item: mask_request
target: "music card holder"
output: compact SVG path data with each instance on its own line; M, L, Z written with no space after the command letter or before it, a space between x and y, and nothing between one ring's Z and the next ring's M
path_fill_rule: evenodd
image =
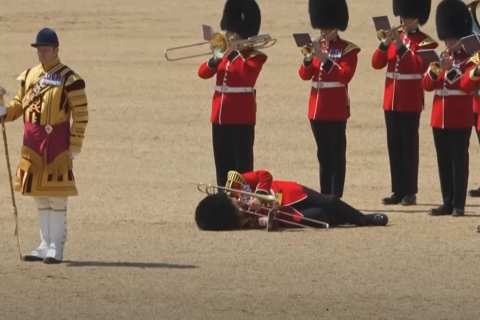
M437 62L441 60L439 56L435 50L431 49L427 50L420 50L416 51L416 54L420 56L422 60L425 63L429 64L433 62Z
M208 25L203 24L202 26L203 32L203 36L204 40L208 41L212 40L214 33L213 27L212 27Z
M468 54L472 54L480 50L480 39L478 34L473 34L468 36L461 39L460 40L464 49Z
M390 26L389 20L387 16L379 16L371 18L373 19L373 20L376 31L383 30L390 30L391 28L391 24Z
M298 47L302 47L312 45L312 39L309 33L294 33L293 36Z

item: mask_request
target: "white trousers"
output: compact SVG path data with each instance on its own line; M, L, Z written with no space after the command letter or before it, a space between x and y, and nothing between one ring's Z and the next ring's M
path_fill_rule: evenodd
M68 197L33 197L37 207L39 222L40 236L41 242L38 248L28 254L30 256L38 257L43 259L48 258L52 258L59 261L63 261L63 253L64 247L67 237L67 223L66 218Z

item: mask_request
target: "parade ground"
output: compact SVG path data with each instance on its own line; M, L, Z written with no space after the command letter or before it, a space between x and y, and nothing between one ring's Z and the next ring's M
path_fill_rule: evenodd
M90 115L81 154L73 162L79 197L68 198L68 237L63 264L55 265L19 261L4 148L0 143L0 320L42 320L219 319L349 319L478 319L480 315L480 234L475 231L480 223L480 198L467 198L466 217L431 217L426 212L442 203L436 155L430 122L433 94L425 94L425 108L421 117L419 187L417 206L383 206L380 199L391 194L391 187L384 113L382 109L385 71L372 69L371 57L379 43L371 17L388 15L391 23L397 25L390 0L366 0L348 1L350 20L348 29L339 35L361 47L357 70L349 87L351 114L347 127L347 174L343 199L365 213L382 212L389 216L388 227L343 227L322 231L315 230L208 232L198 230L194 220L195 205L205 196L196 189L199 182L215 183L210 116L215 79L203 80L196 75L199 67L209 56L168 63L163 55L166 48L203 42L202 24L209 24L219 31L224 1L110 0L98 1L0 0L0 83L8 92L4 99L10 101L19 89L18 74L38 63L35 49L30 46L41 27L55 28L60 42L60 59L85 79ZM270 34L278 43L264 51L269 57L257 82L257 121L255 135L255 169L268 169L276 179L297 181L318 191L319 187L316 147L307 116L311 84L297 75L303 57L291 34L304 31L319 36L310 26L307 0L283 1L257 0L262 12L261 34ZM36 210L33 200L16 192L23 255L37 247L39 239ZM12 172L16 172L22 141L23 121L6 124ZM480 186L480 147L474 130L471 135L469 190ZM439 1L433 0L429 22L420 29L437 40L434 11ZM184 51L180 54L209 53L208 44ZM446 47L440 42L438 53Z

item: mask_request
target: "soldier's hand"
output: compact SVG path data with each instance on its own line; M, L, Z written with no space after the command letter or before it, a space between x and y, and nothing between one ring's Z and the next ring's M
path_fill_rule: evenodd
M253 197L249 202L249 206L251 210L257 211L261 208L262 204L261 200L255 197Z
M71 151L69 151L70 158L73 160L74 159L80 154L79 152Z
M398 49L404 45L404 44L400 36L400 35L397 30L392 30L390 36L391 34L391 42L392 40L395 44L395 45L397 48Z
M443 70L447 71L451 69L453 65L453 60L447 59L441 61L441 66Z
M329 55L327 54L329 53L324 52L321 47L319 42L314 42L313 45L314 53L317 58L323 63L325 63L327 60Z
M2 117L6 115L7 113L6 107L4 105L0 105L0 117Z

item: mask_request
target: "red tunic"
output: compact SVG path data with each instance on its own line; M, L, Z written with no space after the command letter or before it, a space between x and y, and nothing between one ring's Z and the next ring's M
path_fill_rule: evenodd
M285 181L273 180L272 176L268 171L262 170L250 172L242 174L246 182L246 184L242 186L237 186L238 189L248 192L276 195L280 190L282 193L282 199L278 210L294 215L294 216L278 214L277 217L288 221L299 222L303 216L302 214L291 206L292 205L305 199L307 196L300 184L292 181ZM268 210L261 210L258 212L264 215L268 215ZM292 227L292 225L279 223L283 227Z
M360 49L354 44L339 38L327 43L323 41L322 45L326 46L326 49L329 54L329 58L326 63L323 63L314 56L312 62L308 64L304 63L300 66L299 73L301 79L308 81L312 80L312 87L310 93L308 118L312 120L335 121L347 120L350 116L350 102L348 94L348 84L352 79L356 70L358 55Z
M424 103L424 95L422 87L422 77L428 68L428 64L424 63L420 56L416 55L417 50L435 49L439 45L427 35L417 30L406 34L402 32L400 35L405 45L403 50L399 51L393 43L385 50L377 48L372 57L372 67L379 70L387 67L387 75L385 83L383 110L387 111L408 112L416 112L420 113L423 109Z
M468 94L461 90L460 85L460 80L466 68L466 64L462 64L458 69L452 69L448 72L443 71L437 76L429 72L424 78L422 82L424 89L429 92L434 91L435 93L433 101L431 120L431 126L434 128L448 129L461 128L467 128L473 126L473 120L472 95ZM465 51L461 50L451 55L447 55L447 58L453 57L454 65L470 57Z
M198 71L199 78L206 79L212 78L216 73L216 88L213 97L212 105L211 122L218 124L256 124L256 99L254 89L257 80L263 65L267 61L267 56L261 52L250 49L239 52L233 51L239 54L234 57L224 57L217 66L213 66L206 62L201 65Z
M475 63L470 65L471 66L467 66L465 73L462 77L460 81L460 87L464 92L469 93L473 93L473 112L479 115L480 111L480 88L479 83L480 77L476 77L473 73L476 67ZM480 130L480 125L478 123L473 125L477 126Z

